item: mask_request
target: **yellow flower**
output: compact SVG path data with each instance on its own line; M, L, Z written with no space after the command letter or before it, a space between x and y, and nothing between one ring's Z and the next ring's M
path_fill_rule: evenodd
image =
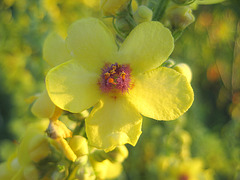
M36 160L37 161L44 158L45 157L50 153L49 149L46 144L45 145L39 145L39 143L41 144L41 139L36 136L44 136L44 130L46 130L48 122L48 120L43 120L38 122L30 124L27 128L25 133L24 134L20 144L18 148L17 155L20 165L24 168L29 165L32 161L32 160ZM42 151L44 150L45 152Z
M174 69L178 72L182 74L187 78L188 82L191 82L192 78L192 72L190 68L187 64L183 63L180 63L176 65L172 68Z
M87 18L78 21L72 24L69 29L66 41L67 46L71 52L73 59L56 67L49 71L46 78L46 82L48 93L52 101L60 108L75 113L77 113L96 105L89 116L86 120L86 131L89 141L89 145L108 151L112 150L117 146L128 143L134 146L136 144L141 133L142 117L140 113L145 116L158 120L172 120L177 118L189 109L193 101L193 91L191 86L183 75L169 68L159 67L168 57L172 53L174 46L174 41L170 31L158 22L145 22L140 24L131 32L122 45L119 50L110 31L100 20L92 18Z
M197 158L188 158L184 160L178 159L177 157L173 156L160 156L158 160L159 179L178 180L197 180L201 179L206 180L212 180L213 178L211 169L204 169L204 165L202 160Z
M206 170L203 169L203 162L199 159L193 158L195 159L191 159L184 161L178 163L180 164L175 164L170 171L172 172L172 175L176 177L177 178L176 179L183 180L187 179L192 180L200 180L198 179L210 180L212 179L212 175Z
M151 9L146 6L142 5L140 6L139 6L137 10L134 14L133 16L136 22L139 24L143 22L151 21L152 19L152 17L153 13Z

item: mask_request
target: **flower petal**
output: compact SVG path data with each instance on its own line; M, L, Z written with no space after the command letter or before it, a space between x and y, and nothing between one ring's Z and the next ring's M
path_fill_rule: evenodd
M55 109L55 105L53 103L50 99L46 90L45 89L34 103L31 109L32 113L36 116L40 118L48 118L52 117L53 114Z
M71 59L71 56L67 49L64 39L57 34L55 33L51 33L46 39L43 46L43 57L46 62L52 67L56 66Z
M174 70L167 68L162 67L153 71L143 74L138 75L135 80L133 89L130 90L128 96L130 101L132 102L142 115L158 120L172 120L177 118L189 109L192 104L194 97L193 91L191 86L188 82L185 76L182 75Z
M81 112L84 110L89 108L97 103L100 98L100 92L98 87L97 82L98 75L94 73L89 72L74 61L69 61L56 67L49 71L46 78L46 84L49 96L54 103L55 104L62 109L75 113Z
M86 120L86 132L89 140L89 144L100 149L104 149L105 151L109 151L113 150L116 146L123 145L127 143L131 144L131 145L135 146L141 133L142 118L140 114L136 110L124 97L116 97L118 98L110 97L104 97L104 98L98 105L98 106L93 109L90 115Z
M170 31L160 23L151 21L153 22L148 22L142 23L135 28L129 35L124 42L120 48L120 55L122 63L132 64L130 65L135 73L139 73L154 69L161 65L169 56L172 52L174 47L174 41Z
M104 25L104 23L97 19L93 18L85 18L87 19L82 19L76 22L71 25L68 31L68 36L66 40L68 47L75 58L85 67L91 70L101 69L106 62L111 62L115 60L112 58L113 54L117 52L117 46L113 36L109 29Z

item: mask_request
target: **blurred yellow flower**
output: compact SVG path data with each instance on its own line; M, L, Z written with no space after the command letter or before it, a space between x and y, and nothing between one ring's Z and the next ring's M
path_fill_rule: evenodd
M127 6L127 5L130 0L101 0L101 9L102 9L104 14L107 15L114 15L119 11L126 6Z
M211 180L213 179L213 175L211 170L209 169L204 169L203 165L203 161L200 159L195 158L193 159L189 158L184 160L179 159L178 157L172 156L163 156L158 159L159 175L159 179L178 180L200 180L198 179L207 180Z
M71 52L73 59L56 67L49 71L46 78L46 83L48 92L51 99L56 105L62 109L75 113L81 112L96 104L90 115L86 120L86 132L89 140L89 144L95 147L109 151L120 145L128 143L132 145L136 144L141 133L142 118L140 114L158 120L170 120L175 119L187 111L193 101L193 90L185 77L174 70L163 67L159 67L168 57L171 53L174 47L172 35L168 29L158 22L146 22L139 25L133 30L122 45L119 50L111 33L105 25L97 19L91 18L87 18L78 21L72 24L69 29L66 41L67 46Z

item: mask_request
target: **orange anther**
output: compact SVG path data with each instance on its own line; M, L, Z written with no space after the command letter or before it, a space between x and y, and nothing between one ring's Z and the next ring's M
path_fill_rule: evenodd
M125 80L125 75L127 74L123 71L122 70L121 75L123 80Z
M105 80L109 78L110 76L110 72L109 74L108 72L104 74L105 78Z
M109 78L108 81L108 83L115 84L117 83L115 83L113 78Z

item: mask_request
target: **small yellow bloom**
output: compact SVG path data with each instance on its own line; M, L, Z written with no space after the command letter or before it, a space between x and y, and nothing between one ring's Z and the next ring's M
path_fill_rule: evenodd
M187 64L183 63L180 63L176 65L172 68L174 69L185 76L187 78L188 82L191 82L192 78L192 72L190 68Z
M112 150L117 146L128 143L134 146L137 142L141 134L142 118L140 114L158 120L172 120L177 118L189 109L193 101L193 91L191 86L184 76L174 70L164 67L159 67L169 56L173 50L174 46L174 41L170 31L158 22L144 22L137 26L129 35L123 43L119 50L110 31L100 20L92 18L86 18L78 21L72 24L69 29L66 41L67 46L71 52L73 59L56 67L49 71L46 78L46 82L48 93L52 101L60 108L74 113L78 113L95 105L95 106L86 121L86 131L89 141L89 145L108 151Z
M158 159L159 177L159 179L179 180L197 180L201 179L206 180L211 180L213 179L212 174L210 169L206 170L203 165L203 161L200 159L196 158L190 159L192 158L188 158L184 160L178 159L177 157L173 156L163 156Z
M32 161L31 156L28 154L30 153L29 150L33 150L31 148L32 138L33 140L35 136L44 135L44 131L46 130L48 124L48 120L42 120L42 121L35 123L31 123L33 124L29 125L24 135L18 148L17 155L20 165L24 168L29 165ZM35 144L34 142L33 147L37 147L37 145L38 143ZM41 154L43 153L42 151ZM48 153L48 150L47 151Z

